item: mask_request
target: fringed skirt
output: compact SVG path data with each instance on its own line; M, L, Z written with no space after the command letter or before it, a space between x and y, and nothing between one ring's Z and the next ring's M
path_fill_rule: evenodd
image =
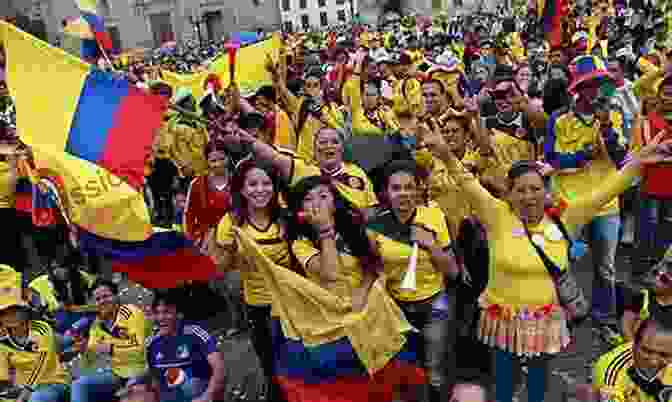
M480 341L491 347L500 349L522 357L533 357L545 354L557 354L570 344L571 340L565 312L560 305L550 304L540 307L515 309L509 306L494 304L489 304L482 296L479 302L482 309L479 320L477 336Z

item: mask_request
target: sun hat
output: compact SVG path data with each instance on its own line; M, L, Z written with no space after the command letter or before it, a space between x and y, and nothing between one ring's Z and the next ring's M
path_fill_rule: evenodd
M570 67L572 74L572 81L568 89L569 93L575 93L576 89L582 84L592 80L607 81L613 82L614 80L613 76L609 72L603 60L595 56L589 55L576 57Z

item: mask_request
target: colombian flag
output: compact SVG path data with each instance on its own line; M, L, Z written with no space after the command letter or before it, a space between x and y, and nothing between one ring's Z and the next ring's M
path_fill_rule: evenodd
M568 6L566 0L545 0L543 11L543 18L544 30L552 47L560 45L562 38L562 27L561 20L562 16L566 14Z
M275 379L283 390L288 402L392 402L399 387L426 384L425 372L417 366L419 336L405 319L402 312L385 290L384 277L379 278L371 287L364 310L354 313L347 302L304 277L272 263L246 234L235 229L244 255L254 267L265 275L266 282L273 297L273 349L275 353Z
M80 11L83 20L85 20L93 34L94 40L94 45L96 44L105 50L112 50L112 40L105 26L104 20L98 11L98 0L75 0L77 7ZM83 45L83 51L84 49L84 43Z
M279 34L275 34L272 38L238 49L235 77L243 97L248 93L256 91L260 86L272 84L272 78L265 68L264 62L268 53L274 60L278 60L281 41ZM229 57L225 54L213 60L207 71L190 74L179 74L165 70L161 71L162 79L175 90L185 87L189 89L196 99L200 99L205 95L206 89L203 85L210 74L215 74L220 77L221 82L224 87L229 86Z
M166 105L163 99L148 94L130 84L127 80L102 71L4 22L0 22L0 39L5 48L7 61L6 72L8 88L17 108L17 129L25 143L33 147L36 165L50 176L59 177L64 187L59 194L70 222L101 237L127 241L139 241L147 239L152 234L148 211L140 189L143 185L145 156L151 148L155 130L161 126Z
M112 261L112 269L117 272L123 272L128 274L129 279L149 289L163 289L179 287L187 281L207 281L216 277L218 272L216 266L210 257L201 253L199 249L181 233L173 230L154 228L154 233L147 240L136 242L122 242L115 240L105 239L88 232L79 233L79 244L83 251L93 252L97 255L104 256Z

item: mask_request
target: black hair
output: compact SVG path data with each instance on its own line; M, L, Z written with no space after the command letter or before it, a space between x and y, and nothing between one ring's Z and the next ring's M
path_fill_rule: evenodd
M279 218L282 212L279 201L279 195L283 190L283 184L277 171L271 164L253 159L248 159L243 161L236 167L235 172L231 179L232 209L232 214L234 218L239 226L248 222L249 218L247 208L247 202L241 193L244 186L246 176L249 171L255 168L262 170L268 175L272 182L274 193L269 205L272 214L271 221L274 222Z
M515 180L526 174L531 173L535 173L540 176L543 181L543 175L536 161L530 160L521 160L514 163L509 170L507 174L507 177L511 186Z
M111 290L111 291L115 296L118 295L119 289L118 290L118 285L111 281L111 280L104 279L100 279L95 282L93 288L92 286L92 290L95 290L101 287L106 287Z
M168 306L172 306L176 307L177 311L180 311L181 307L184 303L184 291L179 288L171 289L157 290L154 295L152 303L152 309L156 309L161 304Z
M291 220L288 226L288 238L290 242L303 237L308 238L317 248L319 243L318 235L312 227L299 218L299 214L302 209L304 199L309 192L318 186L323 185L329 187L334 197L335 214L334 218L336 231L355 257L359 259L363 269L376 271L382 267L382 260L380 256L370 243L366 233L363 214L339 193L329 178L321 176L311 176L301 180L291 189L288 199L288 205L291 212Z
M404 172L414 177L417 184L421 184L422 174L414 161L406 158L394 159L386 162L372 170L371 175L373 183L374 191L381 202L385 203L383 200L385 199L384 195L388 186L390 177L399 172Z
M79 269L82 264L83 257L80 251L72 246L69 241L66 241L66 255L64 259L64 267L66 270L66 277L62 280L53 276L53 268L49 268L49 274L50 280L54 287L56 299L69 304L82 305L86 304L90 289L84 276ZM70 284L70 288L72 292L72 300L69 300L68 293L68 284Z
M568 110L571 105L571 99L568 92L568 85L567 81L560 79L551 79L545 83L543 90L543 106L544 112L550 116L555 111L566 108Z
M274 87L270 85L265 85L261 87L260 87L255 94L254 97L263 97L268 99L274 102L276 102L276 92Z

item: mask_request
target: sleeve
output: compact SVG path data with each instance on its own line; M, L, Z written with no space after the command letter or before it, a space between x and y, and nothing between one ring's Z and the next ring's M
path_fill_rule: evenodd
M185 202L183 223L184 221L184 229L185 233L191 240L195 240L198 236L197 230L198 228L198 224L196 215L196 211L197 207L194 199L195 195L194 191L195 191L194 187L198 182L198 177L192 180L188 188L187 194Z
M121 352L137 352L144 349L147 336L147 325L144 313L139 308L131 309L125 306L119 308L126 309L130 314L129 318L123 321L123 329L127 331L126 335L123 339L117 338L113 338L111 342L114 347L113 353L117 353L117 349Z
M646 73L634 82L633 88L633 92L639 99L646 97L652 96L656 96L657 92L657 85L662 78L662 75L660 69L652 64L649 63L651 67ZM643 64L640 58L640 66Z
M3 348L0 348L0 382L10 382L10 370L9 355L8 351Z
M321 253L317 248L315 248L310 240L306 239L300 239L292 242L292 251L300 264L303 268L307 270L307 266L310 260Z
M450 245L452 241L450 235L448 228L446 216L443 211L438 207L433 208L433 214L432 219L434 228L436 232L438 246L443 249L447 249Z
M233 222L230 215L226 214L220 221L217 226L216 237L217 244L221 246L227 246L233 244L234 240L232 229L233 225Z
M464 192L464 196L468 198L476 213L486 226L492 229L498 225L500 215L504 213L509 207L505 202L494 197L481 185L476 177L465 169L459 160L453 158L444 161L448 169L450 174Z
M297 157L293 157L290 178L288 181L290 182L290 186L294 186L303 178L312 176L316 175L320 175L320 171L317 167L310 164L306 162L302 159Z
M361 79L359 75L353 76L349 84L345 87L346 95L350 100L352 115L352 129L354 135L382 135L385 133L380 129L371 124L365 115L362 102L361 87Z
M417 79L410 79L403 83L406 87L406 92L407 100L410 106L412 111L418 116L422 116L424 113L424 104L423 100L422 87L420 83Z
M589 161L589 156L586 152L582 150L575 152L564 153L557 151L556 146L557 136L562 134L563 129L564 131L563 122L564 121L559 119L562 114L553 113L547 123L547 137L544 143L544 156L547 163L557 169L574 169L583 167Z
M572 234L575 229L591 220L605 204L619 195L632 185L633 180L639 175L640 169L638 165L630 164L619 170L613 172L605 177L602 185L589 194L584 194L573 202L569 204L562 217L563 222L564 222Z
M35 363L31 367L31 372L27 379L27 383L24 385L32 386L36 385L42 376L49 360L49 354L57 355L57 347L53 329L46 324L36 322L32 322L31 331L32 332L40 335L34 336L37 347L38 357L37 355ZM54 355L53 358L57 358Z
M601 133L602 139L608 155L615 165L620 168L627 155L627 149L623 135L622 128L622 119L620 114L615 112L611 112L612 127L608 128Z
M192 326L190 330L195 343L199 348L202 352L205 357L213 353L218 352L217 343L214 337L211 336L206 330L199 326Z

